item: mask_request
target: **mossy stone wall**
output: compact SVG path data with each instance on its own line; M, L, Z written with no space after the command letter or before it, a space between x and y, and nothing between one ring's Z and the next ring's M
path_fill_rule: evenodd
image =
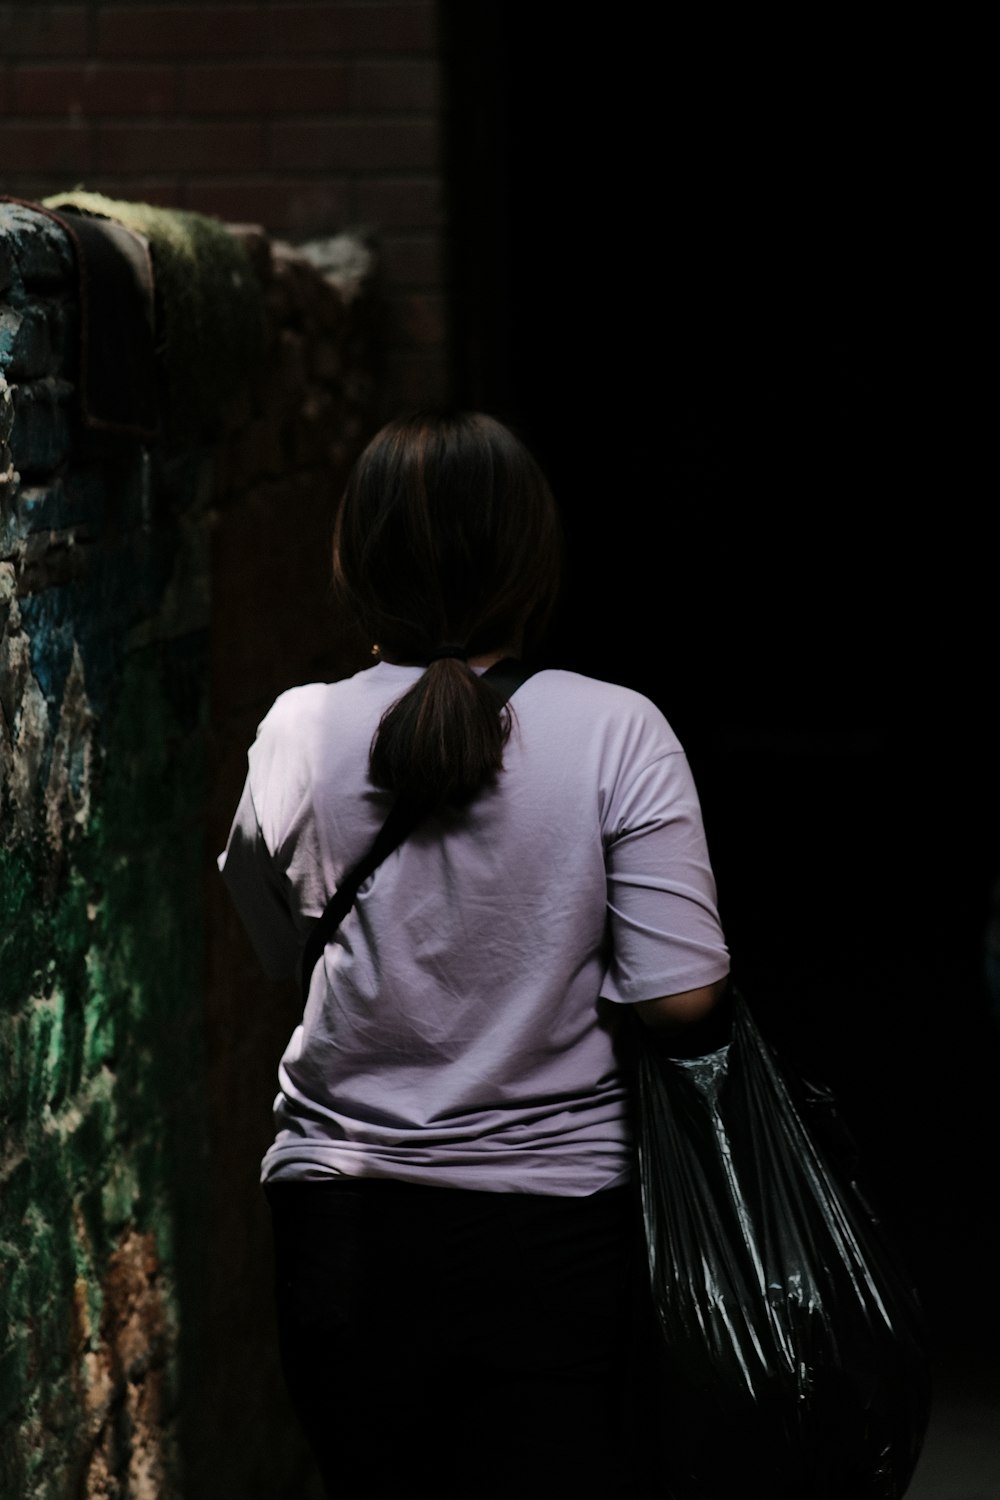
M233 242L258 291L262 322L258 359L178 441L157 443L90 431L81 420L78 392L79 285L71 245L57 223L30 205L0 203L0 1363L0 1493L14 1500L67 1500L81 1496L241 1500L307 1493L308 1465L282 1402L265 1316L253 1351L241 1329L256 1314L267 1267L236 1242L256 1208L254 1162L229 1132L251 1118L260 1135L270 1097L219 1105L231 1082L225 1032L210 978L246 961L214 923L213 850L228 811L246 727L264 696L316 663L335 672L337 649L317 642L327 622L305 612L306 640L285 626L280 661L259 648L260 680L246 680L245 657L273 633L256 613L228 632L214 629L241 583L269 566L273 584L316 568L316 538L328 526L340 477L363 436L372 387L367 363L365 266L346 292L299 255L246 231ZM239 1047L249 1067L266 1077L275 1038L250 1017ZM261 1430L259 1407L225 1399L242 1385L275 1395L271 1431ZM288 536L282 558L258 556L268 531ZM292 486L300 524L281 509Z

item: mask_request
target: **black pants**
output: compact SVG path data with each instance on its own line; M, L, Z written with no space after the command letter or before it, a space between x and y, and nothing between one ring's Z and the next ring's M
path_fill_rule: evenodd
M287 1385L331 1496L341 1500L418 1497L533 1498L638 1496L637 1459L643 1418L635 1416L648 1392L636 1351L637 1329L646 1325L633 1190L617 1188L585 1199L471 1192L383 1181L342 1179L328 1183L277 1184L267 1190L273 1216L279 1337Z

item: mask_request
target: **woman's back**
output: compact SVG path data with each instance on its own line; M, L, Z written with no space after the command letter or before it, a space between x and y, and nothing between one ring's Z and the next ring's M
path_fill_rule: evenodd
M513 725L501 775L466 808L429 817L372 877L313 975L309 1004L282 1063L276 1140L264 1163L264 1180L328 1173L386 1175L449 1186L580 1195L624 1181L628 1174L625 1089L615 1045L621 1004L709 984L727 972L696 795L681 748L655 706L631 691L561 671L532 676L512 699ZM385 710L418 679L421 669L383 663L343 683L299 688L278 699L251 752L248 787L224 869L227 881L271 970L292 971L307 926L374 837L390 802L372 783L364 753ZM260 876L267 867L285 885L286 907L266 902Z

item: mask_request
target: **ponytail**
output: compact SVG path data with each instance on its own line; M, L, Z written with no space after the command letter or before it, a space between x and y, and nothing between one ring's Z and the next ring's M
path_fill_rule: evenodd
M502 767L503 749L512 728L509 708L498 709L497 699L489 685L463 662L452 657L433 660L412 688L385 712L372 743L370 765L373 782L399 798L428 809L467 805L483 787L492 784Z

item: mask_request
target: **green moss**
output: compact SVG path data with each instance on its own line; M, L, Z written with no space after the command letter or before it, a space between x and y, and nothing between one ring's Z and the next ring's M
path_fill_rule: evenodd
M89 998L85 1016L85 1028L83 1046L84 1069L90 1074L103 1067L113 1069L118 1055L118 1037L115 1010L107 992L107 974L102 951L95 946L87 955Z
M0 950L15 961L1 972L8 1011L0 1016L0 1078L7 1158L0 1179L0 1255L19 1264L18 1277L0 1277L0 1415L18 1434L12 1447L0 1436L0 1493L28 1493L19 1464L44 1399L46 1428L61 1403L71 1428L78 1418L85 1382L81 1337L100 1340L102 1291L111 1257L129 1231L153 1232L163 1279L168 1387L179 1388L177 1331L187 1305L198 1306L197 1241L203 1189L197 1171L204 1145L201 986L202 902L197 872L203 867L204 738L200 713L181 717L168 689L175 643L166 640L128 654L102 738L102 755L89 825L76 838L58 881L48 880L52 857L44 842L0 851L0 888L6 893L8 915Z
M149 241L156 285L157 340L163 363L165 423L170 436L195 436L212 427L223 402L242 386L262 351L264 322L263 293L246 250L219 221L197 214L108 198L96 193L73 191L45 198L44 205L56 211L69 207L114 220L145 236Z
M29 852L24 848L0 848L0 907L5 915L5 927L0 932L0 953L6 958L10 957L6 935L7 925L19 921L23 913L30 908L34 884L34 873Z
M27 1355L25 1339L21 1338L0 1352L0 1429L6 1429L12 1415L21 1405L27 1382Z
M39 883L32 848L22 847L0 848L0 909L3 913L3 921L0 925L0 999L3 1009L15 1011L34 989L40 955L47 951L43 936L47 915L41 908L38 897Z
M31 1204L34 1190L34 1163L25 1151L18 1156L13 1164L5 1165L3 1176L0 1180L0 1193L2 1197L2 1222L0 1226L0 1241L14 1242L20 1234L26 1215Z
M117 1237L132 1222L139 1194L138 1178L132 1162L119 1157L112 1165L103 1186L102 1199L103 1215L108 1231Z

